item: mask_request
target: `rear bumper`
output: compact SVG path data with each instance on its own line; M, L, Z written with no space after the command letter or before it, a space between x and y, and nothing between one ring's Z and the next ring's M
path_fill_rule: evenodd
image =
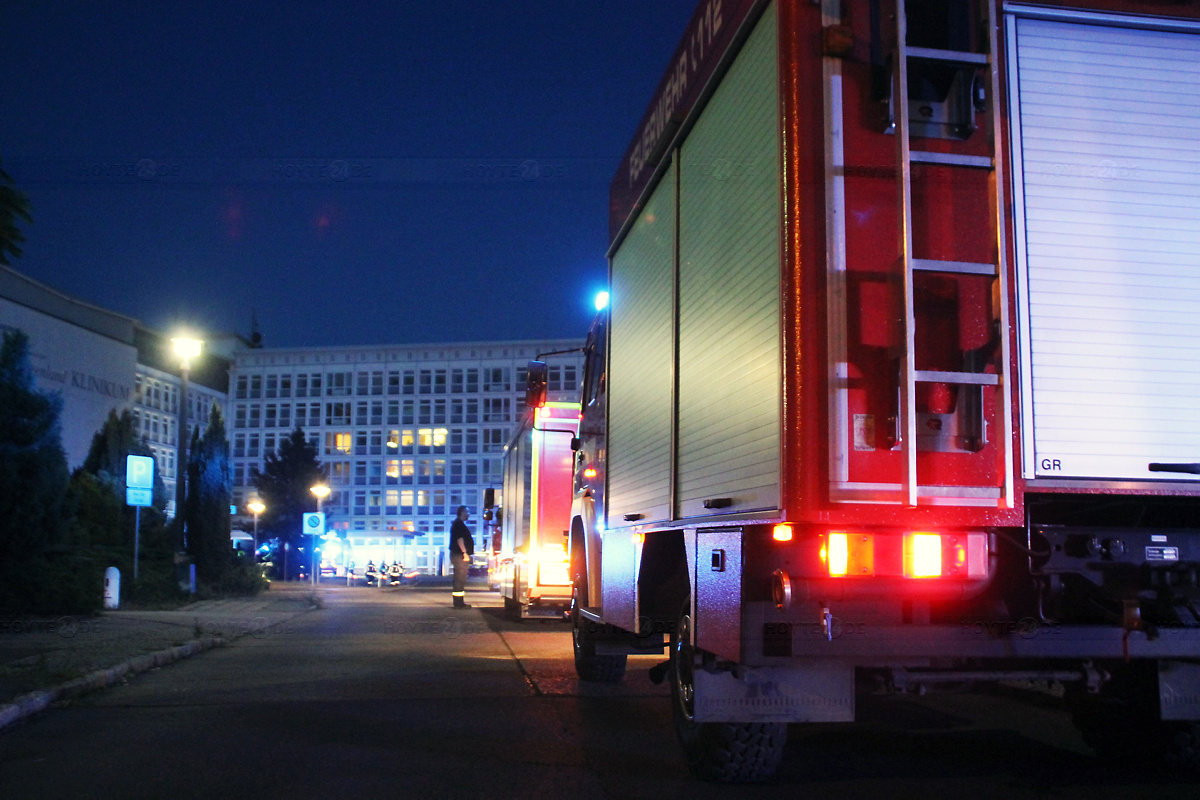
M829 658L859 666L926 665L933 659L979 659L1020 662L1055 660L1144 658L1149 659L1200 659L1200 628L1161 628L1149 635L1142 631L1127 631L1119 627L1049 624L1028 618L1016 621L965 621L954 624L879 624L835 617L828 628L815 614L810 622L781 612L767 603L752 603L745 609L743 633L743 659L746 664L777 665L794 658Z

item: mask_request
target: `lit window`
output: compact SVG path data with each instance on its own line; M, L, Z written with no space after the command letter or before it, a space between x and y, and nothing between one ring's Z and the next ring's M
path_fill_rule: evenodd
M326 435L325 450L326 454L333 454L335 453L348 454L352 453L352 434L349 432L328 432Z

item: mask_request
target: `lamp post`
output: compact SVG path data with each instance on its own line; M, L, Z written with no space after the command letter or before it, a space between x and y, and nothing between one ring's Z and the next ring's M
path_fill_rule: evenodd
M171 338L175 353L180 360L180 372L181 380L178 410L176 459L175 516L182 517L184 507L186 476L186 464L187 406L188 401L187 394L191 359L197 358L201 352L203 344L201 340L183 337ZM186 548L186 526L184 532L184 545Z
M266 506L262 503L260 499L256 498L247 503L247 508L252 512L254 520L254 542L253 557L257 557L258 539L258 531L259 515L265 510Z
M324 499L330 494L331 490L329 486L324 484L317 484L309 488L311 493L317 498L318 508L318 513L321 513ZM316 573L317 566L315 561L316 545L316 534L313 534L311 546L310 558L312 570L311 581L314 586L317 584Z

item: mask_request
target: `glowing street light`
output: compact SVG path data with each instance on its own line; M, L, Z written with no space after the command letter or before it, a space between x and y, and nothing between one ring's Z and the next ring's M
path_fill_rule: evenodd
M317 498L318 506L318 513L321 513L323 501L331 492L330 486L324 484L317 484L309 488L310 492ZM316 537L314 533L312 538L310 558L311 566L311 581L314 586L316 585L316 570L317 566L315 562L316 544Z
M187 337L171 338L175 355L180 359L180 372L181 380L178 410L175 472L176 476L175 507L175 516L180 518L183 513L185 500L187 431L188 401L187 396L189 372L192 360L199 357L203 346L203 341ZM184 545L186 548L186 526L184 532Z
M202 340L195 339L184 337L171 338L176 355L182 359L182 366L184 370L189 369L191 359L197 358L201 353L204 344Z
M610 297L609 292L605 291L600 291L595 295L594 302L595 309L598 311L604 310L608 305Z
M252 512L254 519L254 545L253 554L257 557L258 543L258 531L259 515L267 508L259 498L255 498L247 504L247 508Z

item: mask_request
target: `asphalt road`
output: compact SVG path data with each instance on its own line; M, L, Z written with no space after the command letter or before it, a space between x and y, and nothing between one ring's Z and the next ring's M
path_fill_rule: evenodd
M584 798L762 797L821 798L1191 798L1200 797L1200 788L1134 772L1113 775L1093 759L1055 700L1022 694L954 694L920 698L859 697L859 724L791 728L786 762L776 780L762 787L722 787L695 783L687 774L674 738L666 688L650 684L645 671L656 659L631 659L629 676L618 686L583 685L574 678L568 629L560 622L502 620L496 595L476 593L468 598L476 608L453 612L446 591L403 587L396 590L326 589L324 608L294 619L272 633L252 636L38 716L0 733L0 798L98 797L197 798L255 797Z

